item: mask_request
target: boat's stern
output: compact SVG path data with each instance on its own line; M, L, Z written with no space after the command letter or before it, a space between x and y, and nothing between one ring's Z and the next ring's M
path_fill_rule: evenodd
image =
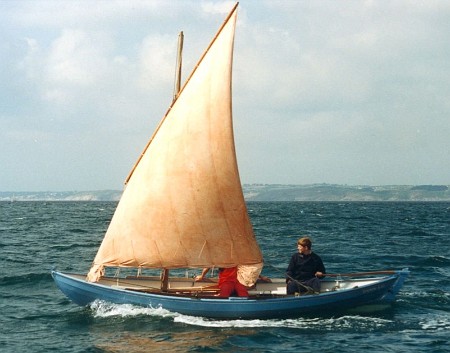
M404 282L408 276L410 272L408 268L404 268L404 269L397 271L396 272L395 276L397 276L397 280L394 283L392 287L380 300L380 302L387 303L391 303L395 300L397 295L403 286Z

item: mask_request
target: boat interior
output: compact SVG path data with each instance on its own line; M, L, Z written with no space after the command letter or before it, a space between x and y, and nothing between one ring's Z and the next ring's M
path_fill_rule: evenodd
M191 277L170 277L168 283L167 289L163 290L160 276L139 276L131 275L123 277L105 276L100 279L98 283L102 285L118 289L142 292L156 294L163 294L167 295L189 297L213 298L218 296L219 290L217 283L217 278L210 278L200 281L196 281ZM300 295L314 295L356 288L379 281L382 277L375 278L360 278L344 279L340 278L326 279L322 280L321 291L318 293L307 292ZM284 278L271 278L271 282L265 282L260 280L252 287L248 291L251 298L269 298L286 296L286 283ZM81 280L85 280L85 276L72 274L70 275Z

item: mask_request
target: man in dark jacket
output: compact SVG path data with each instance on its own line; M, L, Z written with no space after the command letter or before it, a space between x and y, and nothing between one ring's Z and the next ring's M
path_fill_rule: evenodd
M326 272L324 265L321 259L318 255L311 251L312 243L310 237L302 237L297 241L298 253L293 254L286 272L287 294L303 293L312 291L317 293L320 292L320 278L324 277Z

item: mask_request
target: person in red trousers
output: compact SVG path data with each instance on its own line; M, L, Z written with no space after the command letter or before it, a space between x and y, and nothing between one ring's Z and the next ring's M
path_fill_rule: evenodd
M248 297L249 295L246 287L238 281L237 276L237 267L233 267L229 268L219 268L219 277L218 284L220 291L218 296L223 298L227 298L234 295L241 297ZM201 275L195 276L195 281L199 281L203 280L205 276L208 272L210 268L203 268Z

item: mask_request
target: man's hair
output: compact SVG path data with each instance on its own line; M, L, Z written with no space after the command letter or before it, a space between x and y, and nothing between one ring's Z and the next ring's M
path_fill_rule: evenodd
M303 237L299 239L298 240L297 244L299 244L305 246L309 249L311 249L312 245L312 242L310 238L306 236L304 237Z

